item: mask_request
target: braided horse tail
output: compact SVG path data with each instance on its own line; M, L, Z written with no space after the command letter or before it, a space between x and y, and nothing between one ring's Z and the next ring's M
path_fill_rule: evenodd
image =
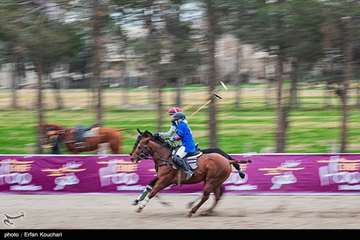
M201 150L204 154L213 153L217 153L223 156L228 159L231 165L238 171L239 175L242 179L246 176L245 175L241 170L240 165L240 163L251 163L251 160L244 160L238 161L236 160L219 148L209 148L207 149Z

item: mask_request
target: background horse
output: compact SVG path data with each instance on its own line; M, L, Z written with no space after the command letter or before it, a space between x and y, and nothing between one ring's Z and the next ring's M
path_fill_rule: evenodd
M138 211L139 212L144 208L151 198L153 198L158 192L172 184L180 183L183 184L192 184L201 182L205 183L202 197L199 203L191 209L188 215L190 217L207 201L211 193L215 193L215 203L206 211L202 214L210 214L216 206L224 191L223 184L230 175L232 170L229 159L217 153L204 154L200 156L197 162L198 166L194 172L193 176L188 180L185 180L184 172L173 168L173 164L171 160L172 152L169 146L158 140L148 131L142 133L138 130L140 134L130 154L132 162L137 162L141 159L152 157L154 161L158 179L156 180L155 184L150 193L140 204Z
M84 138L84 141L80 146L76 139L75 133L76 129L74 128L66 128L58 125L52 124L46 124L41 126L45 135L44 140L42 144L48 144L52 145L52 154L60 154L59 146L60 147L60 142L64 143L68 150L72 153L76 154L82 152L94 151L99 149L99 145L107 142L111 150L111 153L115 154L119 154L121 152L122 138L119 129L108 128L97 126L93 129L96 131L96 134L92 136Z

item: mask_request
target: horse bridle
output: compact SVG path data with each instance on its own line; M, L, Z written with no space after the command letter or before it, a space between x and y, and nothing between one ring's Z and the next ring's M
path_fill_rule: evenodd
M139 159L148 159L150 154L152 153L150 148L146 144L142 146L138 146L140 142L141 138L141 135L139 135L137 140L134 146L134 148L139 148L140 152L138 155Z
M144 144L146 145L140 146L140 151L139 155L140 159L148 159L149 157L152 153L151 149L147 146L149 145Z
M153 154L153 151L149 148L147 144L144 144L142 147L140 144L139 148L140 152L138 155L140 159L149 159L149 156ZM164 166L163 165L171 166L171 161L165 159L160 158L158 159L162 162L156 167ZM140 139L139 142L135 145L138 145L140 143Z

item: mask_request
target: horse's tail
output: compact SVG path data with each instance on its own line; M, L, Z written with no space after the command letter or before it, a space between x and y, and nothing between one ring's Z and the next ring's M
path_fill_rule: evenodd
M240 177L243 178L245 177L245 174L242 172L239 164L242 163L242 164L251 163L251 160L242 160L238 161L236 160L219 148L209 148L207 149L201 150L204 154L213 153L217 153L223 156L228 159L230 163L238 172Z
M231 165L235 166L234 167L238 172L239 176L243 179L245 176L245 174L241 171L240 166L240 164L238 163L249 163L252 161L250 160L242 160L238 162L239 161L233 160L235 159L230 159L229 161Z

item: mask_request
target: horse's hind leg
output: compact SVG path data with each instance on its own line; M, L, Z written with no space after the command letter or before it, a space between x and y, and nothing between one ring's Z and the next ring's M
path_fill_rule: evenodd
M196 199L192 201L187 204L187 208L191 208L195 203L196 202L202 198L202 195L198 195L200 196L196 197Z
M213 185L210 183L208 181L205 185L202 198L198 204L194 207L191 210L188 214L188 217L190 217L194 214L195 214L198 209L208 200L211 192L213 192Z
M213 205L208 209L201 213L202 216L206 216L212 213L215 207L216 207L224 192L224 186L221 185L220 187L216 188L215 192L214 190L215 198Z
M119 142L116 140L110 141L110 145L109 143L112 153L115 154L119 154L121 150L120 149Z
M172 205L168 202L162 200L158 194L156 195L155 196L163 206L170 206Z

